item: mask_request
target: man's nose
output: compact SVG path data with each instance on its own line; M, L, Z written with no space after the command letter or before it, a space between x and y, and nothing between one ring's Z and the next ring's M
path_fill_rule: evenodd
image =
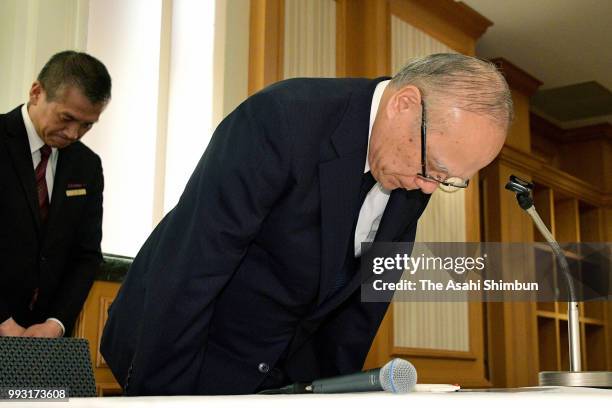
M74 140L78 140L80 135L79 131L79 127L78 124L73 124L75 125L71 125L67 128L65 133L68 138L74 141Z
M431 194L435 191L438 186L438 183L434 181L426 180L419 177L416 177L415 181L416 185L420 188L423 193L427 194Z

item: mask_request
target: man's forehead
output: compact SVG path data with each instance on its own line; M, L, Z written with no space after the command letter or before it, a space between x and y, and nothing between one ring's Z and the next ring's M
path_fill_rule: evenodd
M505 131L493 121L485 116L468 113L455 116L456 119L443 135L432 135L436 142L441 144L436 150L439 155L431 158L439 170L446 172L450 176L455 176L465 178L470 177L494 159L503 145L505 137Z
M93 110L84 110L65 104L59 104L57 109L60 114L69 116L72 119L83 122L97 122L100 115L101 111Z
M97 121L105 106L105 103L92 104L79 88L74 86L70 86L63 89L58 89L58 93L56 95L56 101L57 109L60 113L70 115L75 119L89 122L93 122Z

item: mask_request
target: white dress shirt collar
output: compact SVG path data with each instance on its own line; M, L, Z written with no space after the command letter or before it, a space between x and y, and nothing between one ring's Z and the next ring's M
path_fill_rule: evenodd
M375 89L372 100L370 115L369 127L368 140L368 146L364 171L366 174L370 169L368 158L369 152L369 147L373 125L377 114L378 109L383 93L387 86L390 80L386 80L378 83Z
M44 144L42 138L38 135L33 123L29 115L27 107L27 103L22 105L21 112L22 116L25 126L28 138L30 149L31 154L33 154L41 148ZM55 155L58 148L52 147L52 151L51 155Z

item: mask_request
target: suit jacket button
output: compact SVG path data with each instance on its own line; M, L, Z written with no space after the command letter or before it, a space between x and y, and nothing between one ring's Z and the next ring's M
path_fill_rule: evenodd
M258 365L258 371L261 373L265 373L269 372L270 368L268 364L264 362L263 362Z

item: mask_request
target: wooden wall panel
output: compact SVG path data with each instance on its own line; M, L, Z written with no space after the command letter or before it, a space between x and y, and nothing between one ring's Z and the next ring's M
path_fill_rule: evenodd
M391 15L391 66L392 74L396 74L408 61L414 58L426 56L433 53L444 53L455 52L453 49L422 31L407 23L395 15Z
M390 54L389 50L390 42L390 15L388 11L388 2L376 0L337 0L337 77L369 77L373 78L390 74Z
M445 350L464 351L470 351L470 337L469 304L457 302L394 302L393 334L394 347L420 348ZM459 191L451 194L441 191L436 191L432 196L428 205L420 219L415 242L465 242L466 227L465 210L465 191Z
M482 304L474 303L394 303L380 330L365 367L381 365L393 355L408 358L417 366L421 381L439 382L462 381L463 386L485 386L489 384L485 377L484 358ZM413 11L417 8L435 24L449 25L448 15L441 17L438 7L442 2L433 1L429 4L407 1L389 1L391 72L395 73L412 58L440 52L461 52L473 55L475 39L471 37L467 44L458 45L457 37L467 38L465 33L456 35L458 31L445 29L433 36L421 23L415 28ZM416 242L446 241L478 241L480 232L477 178L469 190L451 194L440 192L434 193L427 210L420 220ZM463 375L457 374L458 367Z
M85 302L81 313L78 318L74 333L75 337L84 338L88 340L96 384L97 392L98 396L111 395L116 395L121 393L121 389L100 353L99 349L102 331L108 317L107 312L119 289L120 283L115 282L95 281Z
M499 387L512 387L537 385L538 361L536 307L533 302L493 302L486 305L486 331L488 376L492 384ZM487 200L487 210L484 214L485 218L484 241L497 242L533 242L534 238L533 225L528 215L518 206L512 193L503 188L511 173L527 180L531 178L530 174L522 172L498 160L481 172L483 183L483 192ZM534 262L530 259L517 261L510 258L502 259L504 270L514 270L511 268L520 268L520 262ZM530 356L525 359L518 356Z
M270 84L282 79L283 71L284 11L284 0L251 0L250 9L249 65L248 93L250 95Z
M390 12L415 27L460 53L474 56L476 40L492 23L461 3L443 0L389 0Z
M512 90L512 97L514 104L515 118L509 130L505 145L529 153L531 152L531 143L529 127L529 97L517 91Z
M612 140L598 139L582 141L579 139L574 143L565 143L560 146L557 145L557 149L560 153L560 167L564 170L590 183L599 185L602 189L612 192L612 168L606 173L607 167L612 156L611 152L607 152L606 146L612 144ZM601 178L601 174L609 174L609 177Z
M555 205L555 226L556 234L555 238L560 242L580 242L580 233L579 204L577 199L572 198L556 200Z
M470 351L469 336L469 311L467 303L457 302L403 302L394 304L394 334L393 341L394 347L413 348L420 348L432 350L459 351Z
M491 61L496 64L508 83L511 89L515 115L514 120L509 130L505 145L526 153L531 153L530 113L529 98L543 83L525 71L503 58L495 58Z
M283 78L304 77L335 77L336 71L336 0L284 0L285 21L284 26L284 43Z

